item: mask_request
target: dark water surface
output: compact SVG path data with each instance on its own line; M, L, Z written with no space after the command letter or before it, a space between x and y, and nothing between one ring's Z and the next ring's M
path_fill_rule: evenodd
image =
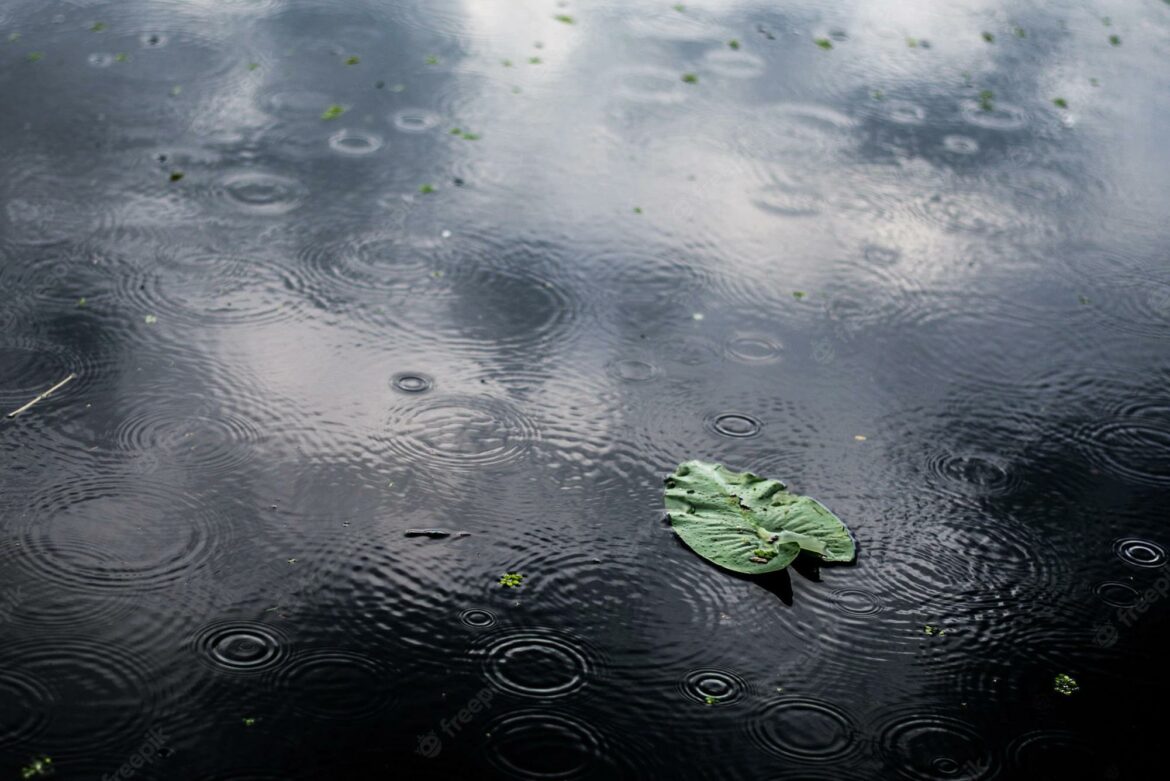
M1170 5L1160 0L1002 3L654 2L519 0L5 0L0 12L0 413L7 414L74 373L73 381L0 427L0 779L48 756L61 779L183 779L467 778L986 779L1153 778L1164 761L1170 469L1170 156L1166 147ZM857 566L796 571L765 584L734 578L685 550L661 519L661 476L692 457L781 478L835 510L861 541ZM1072 675L1080 691L1056 692L1058 674ZM498 584L506 571L525 575L518 589Z

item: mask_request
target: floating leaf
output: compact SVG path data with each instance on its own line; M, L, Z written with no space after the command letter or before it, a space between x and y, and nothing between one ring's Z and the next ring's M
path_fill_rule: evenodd
M97 21L93 23L90 28L90 32L100 32L105 30L107 26L104 22Z
M1068 104L1066 99L1058 97L1052 101L1055 106L1062 109L1068 109Z
M44 56L43 52L36 51L28 53L26 57L27 61L32 62L37 62L41 60Z
M524 576L522 573L510 572L502 575L499 581L500 585L511 588L515 588L520 586Z
M813 42L819 47L826 50L829 50L833 48L832 42L827 38L818 38Z
M1115 46L1119 46L1121 44L1121 40L1120 36L1116 35L1111 35L1109 38L1110 43Z
M825 562L851 562L855 556L855 544L848 530L839 519L814 499L789 493L783 483L759 477L749 472L737 473L716 464L694 460L683 463L666 480L665 505L673 530L697 553L720 567L746 574L762 574L783 569L803 550L819 555Z
M322 113L321 118L323 120L333 120L341 116L345 110L341 105L334 104L330 106Z
M425 183L419 186L419 192L422 194L431 194L435 192L435 187L431 184Z
M988 43L994 43L995 37L992 33L988 32L983 32L982 35L983 40Z
M345 64L348 65L356 65L360 63L360 57L356 55L351 55L346 59Z
M690 84L694 84L698 82L698 76L693 73L686 73L681 76L683 82Z
M728 43L729 47L734 50L739 50L741 43L736 39L731 39Z
M554 15L554 19L560 22L571 25L575 23L574 19L571 15L563 14L559 14L555 16Z
M175 182L179 181L184 178L184 173L181 171L173 171L169 178L171 182Z

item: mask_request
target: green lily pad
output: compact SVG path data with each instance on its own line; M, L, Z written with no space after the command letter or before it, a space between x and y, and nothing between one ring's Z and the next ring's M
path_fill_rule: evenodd
M666 480L665 505L672 527L690 548L716 565L744 574L763 574L780 570L789 565L802 550L818 555L824 562L851 562L855 557L855 543L849 531L837 517L813 498L790 493L780 481L762 478L749 472L733 472L718 464L693 460L681 464Z

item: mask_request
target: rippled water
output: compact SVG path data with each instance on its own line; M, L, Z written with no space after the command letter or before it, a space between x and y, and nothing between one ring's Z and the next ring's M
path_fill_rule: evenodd
M981 4L560 0L12 0L0 6L0 415L73 378L17 416L0 418L0 776L50 756L58 777L220 780L325 778L1144 779L1164 775L1158 713L1164 708L1170 493L1170 169L1164 143L1170 6L1158 0ZM661 477L686 458L706 458L783 479L844 517L860 541L856 566L818 569L805 563L762 583L729 576L688 552L661 521ZM1059 674L1075 678L1076 693L1055 691Z

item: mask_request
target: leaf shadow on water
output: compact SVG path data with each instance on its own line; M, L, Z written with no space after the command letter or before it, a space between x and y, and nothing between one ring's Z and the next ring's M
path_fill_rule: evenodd
M802 553L785 569L761 575L748 575L727 570L716 566L717 570L729 577L756 585L773 594L786 606L791 607L794 603L794 594L790 570L795 570L804 580L814 583L822 583L820 572L823 563L817 561L815 556ZM679 536L674 536L675 543L682 549L693 555L705 564L710 564L686 545ZM664 517L663 522L669 526L669 520Z

